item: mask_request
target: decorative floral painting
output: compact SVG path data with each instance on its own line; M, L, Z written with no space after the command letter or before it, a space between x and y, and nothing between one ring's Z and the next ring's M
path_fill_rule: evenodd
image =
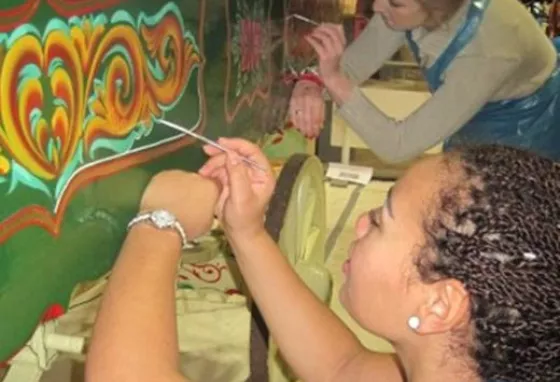
M9 33L0 33L0 101L0 192L6 197L24 188L40 193L50 201L43 206L47 211L55 212L74 177L96 165L121 158L125 154L146 150L182 137L176 130L160 135L156 141L150 137L155 128L154 121L173 108L182 97L189 83L197 78L193 75L201 60L193 33L186 29L180 12L174 3L168 3L153 15L142 13L135 17L123 9L110 15L101 14L68 18L52 18L42 31L33 24L22 24ZM0 213L0 222L22 208L27 206L11 205Z
M225 93L226 121L230 124L243 106L251 106L257 97L267 99L271 81L271 42L269 9L270 5L268 1L242 0L230 0L226 8L228 24L228 32L230 39L228 46L228 68Z
M267 70L267 60L268 58L266 50L269 41L266 22L266 16L263 2L255 2L251 3L246 0L237 0L237 9L233 31L232 44L231 48L233 56L233 62L236 68L237 76L235 88L235 95L239 96L247 86L252 87L258 86L264 81Z

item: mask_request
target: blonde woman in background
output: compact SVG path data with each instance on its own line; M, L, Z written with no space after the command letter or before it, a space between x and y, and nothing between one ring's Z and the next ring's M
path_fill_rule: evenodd
M388 162L397 162L409 159L443 141L446 150L459 144L497 143L526 149L556 160L560 157L560 102L558 98L560 87L557 52L552 41L548 39L537 22L518 0L376 0L373 4L375 15L357 39L347 47L342 27L334 24L321 24L306 38L317 53L318 65L315 77L307 73L295 86L290 105L290 115L295 127L308 137L317 137L324 122L324 88L339 107L339 113L376 154ZM395 121L387 116L359 90L358 86L372 75L404 44L408 44L422 68L432 94L428 101L403 121Z

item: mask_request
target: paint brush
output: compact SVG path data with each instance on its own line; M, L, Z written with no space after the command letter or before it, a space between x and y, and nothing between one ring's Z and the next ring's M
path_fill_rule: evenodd
M194 138L214 147L222 151L227 153L231 151L218 143L217 142L197 133L188 129L187 128L166 120L158 119L158 122L174 129L181 132L191 136ZM266 172L267 170L259 164L248 158L241 156L241 160L250 166Z
M320 23L316 21L299 14L291 14L291 15L286 17L286 20L288 20L291 18L299 19L300 20L315 26L319 26L320 24Z
M294 18L312 25L315 26L319 26L321 23L318 22L299 14L292 14L282 19L284 23ZM286 37L282 34L277 35L279 36L273 36L275 35L271 33L272 36L278 38L278 41L273 42L269 48L267 50L268 54L269 53L273 51L282 43L284 43L284 37Z

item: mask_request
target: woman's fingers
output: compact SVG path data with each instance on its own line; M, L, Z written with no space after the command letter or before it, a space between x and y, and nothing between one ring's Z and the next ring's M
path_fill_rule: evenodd
M215 169L220 168L225 166L226 156L221 150L218 154L217 152L216 155L211 157L206 162L199 170L198 173L202 176L209 176Z
M320 59L325 59L339 57L346 47L346 41L342 25L332 24L324 24L314 30L310 35L306 37L307 41L313 46Z
M259 146L242 138L220 138L218 142L229 150L229 154L233 153L240 157L244 165L248 167L265 173L269 175L273 174L271 165L268 159ZM261 169L256 169L251 165L244 162L243 159L247 159L257 164Z

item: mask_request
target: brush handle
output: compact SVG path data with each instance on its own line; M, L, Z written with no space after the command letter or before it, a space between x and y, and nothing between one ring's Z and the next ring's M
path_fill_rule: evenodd
M231 151L214 141L204 136L190 130L184 127L169 121L161 119L157 120L163 124L174 129L184 133L193 137L194 138L214 147L224 152L229 152ZM241 160L247 164L253 167L261 170L266 172L266 169L261 166L257 163L245 157L241 157Z

